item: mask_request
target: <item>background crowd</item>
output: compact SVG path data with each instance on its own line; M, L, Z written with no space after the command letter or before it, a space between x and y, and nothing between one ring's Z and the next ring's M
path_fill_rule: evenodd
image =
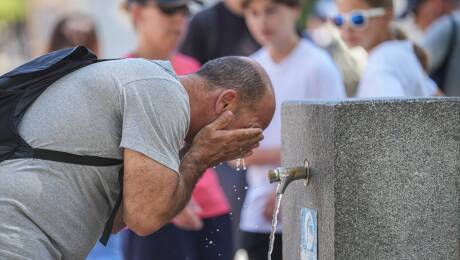
M266 176L269 169L279 166L281 155L281 105L285 100L400 97L460 96L460 13L458 0L236 0L209 2L182 0L59 1L45 0L0 0L0 72L4 73L33 56L70 46L85 45L102 58L139 58L169 60L178 75L196 72L205 62L218 57L236 55L249 56L261 64L269 75L275 90L277 106L273 120L264 133L265 139L251 157L245 159L247 169L235 169L233 162L207 170L196 186L191 200L184 210L158 232L146 237L139 236L129 230L125 230L112 237L107 248L97 244L87 259L235 259L266 259L271 222L275 199L274 186L269 184ZM273 259L281 259L282 228L280 224L277 234Z

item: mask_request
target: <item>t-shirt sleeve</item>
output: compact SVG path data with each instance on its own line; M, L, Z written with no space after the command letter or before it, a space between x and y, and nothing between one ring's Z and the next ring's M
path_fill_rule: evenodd
M124 86L121 91L122 121L122 135L120 147L127 148L141 153L176 172L178 172L180 163L179 152L189 126L189 112L188 99L184 89L176 82L163 79L148 79L131 82Z

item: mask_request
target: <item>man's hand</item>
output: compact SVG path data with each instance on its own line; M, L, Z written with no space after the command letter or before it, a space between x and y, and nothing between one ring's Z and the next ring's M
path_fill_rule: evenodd
M214 121L202 129L195 137L188 153L192 154L197 157L197 159L209 167L216 165L221 162L227 161L239 158L243 158L252 154L252 149L256 148L261 140L263 139L262 129L256 128L251 128L228 130L226 129L233 119L234 118L232 112L227 111Z
M187 205L172 221L173 224L177 227L181 229L186 230L197 231L202 229L203 225L203 223L201 219L198 214L203 210L201 208L192 198Z
M233 118L233 113L225 112L217 119L202 129L195 137L188 151L185 148L178 175L170 169L140 153L129 149L124 149L124 176L123 211L124 219L128 227L137 234L143 236L151 234L167 223L183 209L189 200L193 189L196 183L206 169L220 162L248 156L263 138L261 129L253 128L230 130L226 130Z

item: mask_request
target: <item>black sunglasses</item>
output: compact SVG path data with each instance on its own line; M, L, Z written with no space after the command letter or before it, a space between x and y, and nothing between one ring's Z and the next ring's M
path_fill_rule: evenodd
M190 15L190 11L187 5L183 5L179 6L169 7L161 6L159 5L158 7L161 12L166 15L171 16L176 14L177 13L182 13L186 15Z

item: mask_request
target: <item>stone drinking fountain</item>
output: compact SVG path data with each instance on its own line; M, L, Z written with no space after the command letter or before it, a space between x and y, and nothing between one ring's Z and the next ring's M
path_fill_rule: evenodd
M327 259L459 259L459 231L460 215L459 211L460 161L460 98L435 98L431 99L407 99L353 100L337 102L317 101L294 101L283 104L282 113L282 167L269 172L271 182L281 182L278 193L285 193L282 204L283 242L283 258L287 260Z

